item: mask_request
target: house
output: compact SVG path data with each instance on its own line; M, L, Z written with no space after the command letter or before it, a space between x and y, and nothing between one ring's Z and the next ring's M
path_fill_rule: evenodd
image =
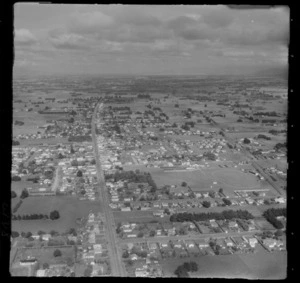
M276 199L275 197L275 202L278 203L284 204L286 202L285 198L281 197L277 197Z
M143 269L136 269L135 272L135 276L138 277L147 277L149 274L149 272Z
M175 242L174 244L174 248L181 248L179 249L183 248L182 243L178 242Z
M194 248L195 247L195 243L191 241L185 241L186 246L189 248Z
M51 237L51 235L49 234L43 234L42 236L42 240L46 241L50 241L49 240Z
M122 206L121 211L131 211L131 208L129 207L123 207Z
M210 220L210 226L214 228L217 228L218 226L218 225L214 219Z
M40 269L38 269L36 273L36 277L45 277L46 275L46 270Z
M234 221L229 221L228 226L230 228L238 228L238 224Z
M235 245L234 244L230 238L225 238L225 240L224 241L227 247L231 247Z
M269 248L273 248L277 245L277 241L274 239L268 238L263 240L263 244L268 248L271 249Z
M127 234L127 237L130 238L136 238L137 236L137 234L135 233L130 233L132 234Z
M138 258L139 257L135 254L131 254L129 258L132 260L137 260Z
M249 197L245 199L246 202L251 205L255 202L254 201L252 198Z
M254 248L258 242L258 240L256 238L252 237L253 238L249 238L248 240L251 247Z
M37 259L35 258L34 258L29 257L29 258L21 260L20 261L20 265L25 266L33 265L37 263Z
M157 244L152 242L149 242L148 245L150 250L156 250L157 248Z
M204 239L199 239L198 241L198 245L200 249L203 248L209 247L209 245L208 241L207 241Z

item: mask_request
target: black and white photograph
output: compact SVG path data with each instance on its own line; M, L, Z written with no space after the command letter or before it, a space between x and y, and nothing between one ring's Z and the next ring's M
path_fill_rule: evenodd
M202 278L287 279L287 184L288 162L287 155L289 51L290 37L290 7L284 6L193 5L73 4L28 3L13 4L13 66L11 176L9 199L11 203L11 222L9 274L13 277L91 277Z

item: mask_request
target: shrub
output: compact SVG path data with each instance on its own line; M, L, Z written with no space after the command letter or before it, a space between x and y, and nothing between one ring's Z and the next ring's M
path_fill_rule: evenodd
M53 254L55 258L56 257L60 257L62 254L60 250L58 249L56 249Z

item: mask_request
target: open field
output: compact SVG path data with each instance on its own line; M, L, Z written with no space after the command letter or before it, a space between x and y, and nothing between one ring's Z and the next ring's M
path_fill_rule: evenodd
M187 182L189 186L193 189L198 190L208 190L206 189L221 187L227 190L233 191L234 190L239 189L260 188L260 184L257 180L255 176L245 173L235 169L201 169L199 170L191 171L187 171L165 172L162 170L157 170L152 172L153 177L158 186L169 185L181 185L182 182ZM217 185L212 183L217 182Z
M153 220L158 220L162 218L154 218L153 216L153 212L151 211L132 211L128 212L116 211L114 212L113 212L116 223L123 222L128 222L130 219L130 222L150 222ZM166 220L162 220L160 221L164 221Z
M24 200L22 204L17 213L21 215L24 214L40 213L45 214L49 214L51 211L56 210L60 212L60 218L57 220L51 221L53 220L30 220L12 221L12 230L20 231L29 231L33 233L42 230L48 232L51 230L55 230L60 232L64 232L68 229L76 226L76 219L82 217L86 217L90 211L97 212L101 212L102 209L99 203L100 202L80 201L73 197L65 196L59 196L61 197L53 196L47 196L43 197L29 197Z
M38 188L42 186L40 184L31 182L31 181L22 180L20 181L15 181L11 182L11 190L16 192L19 197L21 193L24 188L30 188L28 187L34 188ZM23 178L24 180L24 177Z
M254 254L230 255L209 256L209 255L197 258L185 259L174 259L162 261L162 264L165 275L169 277L174 276L174 272L178 266L189 260L197 262L199 270L195 273L191 273L191 277L198 278L209 278L213 277L218 278L236 278L259 279L282 279L286 277L286 272L287 260L285 252L273 253L269 253L266 251L260 251Z
M53 255L54 251L58 248L52 247L54 248L48 247L47 248L39 249L32 248L24 249L19 249L17 254L16 259L21 258L25 258L28 256L34 257L38 260L42 267L43 263L54 264L67 263L68 260L74 262L74 256L75 254L74 247L60 248L59 249L62 253L62 257L54 257Z

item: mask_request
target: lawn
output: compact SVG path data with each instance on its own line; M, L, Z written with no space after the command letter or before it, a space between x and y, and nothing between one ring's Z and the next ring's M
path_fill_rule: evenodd
M99 203L100 202L80 201L73 197L65 196L47 196L43 197L30 197L26 198L16 214L24 214L41 213L48 214L54 210L58 210L60 214L60 218L57 220L30 220L12 221L12 230L20 231L20 232L24 231L25 232L30 231L34 233L40 230L47 232L54 230L61 232L64 232L68 229L76 226L76 218L83 217L88 215L90 211L101 212L102 209Z

